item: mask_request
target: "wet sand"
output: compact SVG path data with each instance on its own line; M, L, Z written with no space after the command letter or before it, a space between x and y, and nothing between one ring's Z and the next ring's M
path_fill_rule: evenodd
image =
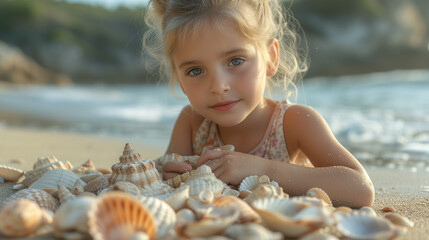
M25 170L29 170L38 157L54 156L61 161L70 161L73 166L78 166L90 158L97 167L106 168L117 162L125 144L129 142L131 146L145 158L153 159L163 154L164 149L153 147L141 142L135 142L120 138L109 138L90 135L62 132L5 127L0 127L0 164L11 166ZM415 227L396 239L429 239L429 192L422 186L429 186L429 172L411 172L404 170L396 170L371 167L366 167L376 189L376 198L373 207L380 215L384 214L381 208L386 207L391 207L398 213L407 217L415 223ZM0 184L0 202L7 195L12 191L3 191L10 188L11 184ZM53 239L49 234L32 239Z

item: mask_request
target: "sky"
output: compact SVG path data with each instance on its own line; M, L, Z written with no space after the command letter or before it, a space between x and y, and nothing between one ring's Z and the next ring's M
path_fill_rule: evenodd
M114 9L120 5L132 8L133 7L137 6L141 6L147 4L148 0L66 0L69 2L74 2L85 3L94 5L98 5L103 6L110 9Z

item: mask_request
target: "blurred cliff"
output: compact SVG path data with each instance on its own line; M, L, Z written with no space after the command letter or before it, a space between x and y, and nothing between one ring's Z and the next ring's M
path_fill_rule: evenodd
M32 1L26 0L1 0L0 5L0 43L0 77L0 81L31 82L32 77L24 78L29 74L19 73L18 69L26 69L26 73L44 72L38 75L42 83L70 82L67 76L77 83L136 83L157 82L156 76L147 73L145 66L148 61L141 53L141 38L146 27L144 23L144 8L131 9L123 7L112 10L90 5L71 3L65 1L45 0ZM429 37L429 0L326 0L322 1L296 0L282 2L293 11L295 17L300 23L307 42L310 67L307 77L325 75L332 76L398 69L429 68L429 53L428 49ZM26 55L27 61L15 61L13 55L21 52ZM6 72L4 65L9 66L13 58L15 73ZM19 66L20 62L27 66L38 66L33 69Z

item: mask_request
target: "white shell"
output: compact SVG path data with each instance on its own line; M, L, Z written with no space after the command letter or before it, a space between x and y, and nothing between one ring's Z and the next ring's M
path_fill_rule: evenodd
M337 225L337 229L345 236L349 238L356 239L389 239L395 236L399 235L399 231L396 230L393 224L392 224L387 220L382 217L369 215L356 212L354 212L343 217Z
M72 189L78 179L84 187L87 184L84 182L75 174L72 171L63 169L52 169L43 174L39 179L29 186L29 189L47 189L52 188L56 189L58 184L60 184L69 189Z
M7 181L16 182L24 175L24 171L20 169L15 168L10 166L0 165L0 177Z
M11 195L1 203L0 202L0 207L9 203L14 202L20 199L27 199L35 201L40 207L53 212L56 210L59 205L59 201L48 193L46 191L38 189L23 189Z
M63 204L55 211L53 224L55 235L58 237L62 237L66 232L77 231L84 233L88 233L88 212L91 207L97 202L97 199L92 197L81 197L70 200Z

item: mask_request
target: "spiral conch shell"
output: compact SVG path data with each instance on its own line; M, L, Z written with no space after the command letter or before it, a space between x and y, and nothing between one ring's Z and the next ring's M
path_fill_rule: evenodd
M52 222L52 215L46 210L39 207L34 201L27 199L20 199L20 200L13 202L2 207L0 211L0 232L4 235L10 237L25 237L30 236L37 232L42 226L48 224Z
M155 167L155 163L150 160L144 160L139 153L135 153L128 143L124 147L123 155L119 157L120 162L113 165L111 169L112 169L112 174L109 180L109 184L112 185L119 181L127 181L132 183L140 187L144 188L153 184L161 181L161 177L159 173Z
M108 192L100 197L97 203L92 206L88 213L89 232L94 240L114 240L128 239L135 234L139 232L143 232L147 234L150 239L156 239L156 223L151 214L145 205L141 203L135 198L129 194L120 192Z

